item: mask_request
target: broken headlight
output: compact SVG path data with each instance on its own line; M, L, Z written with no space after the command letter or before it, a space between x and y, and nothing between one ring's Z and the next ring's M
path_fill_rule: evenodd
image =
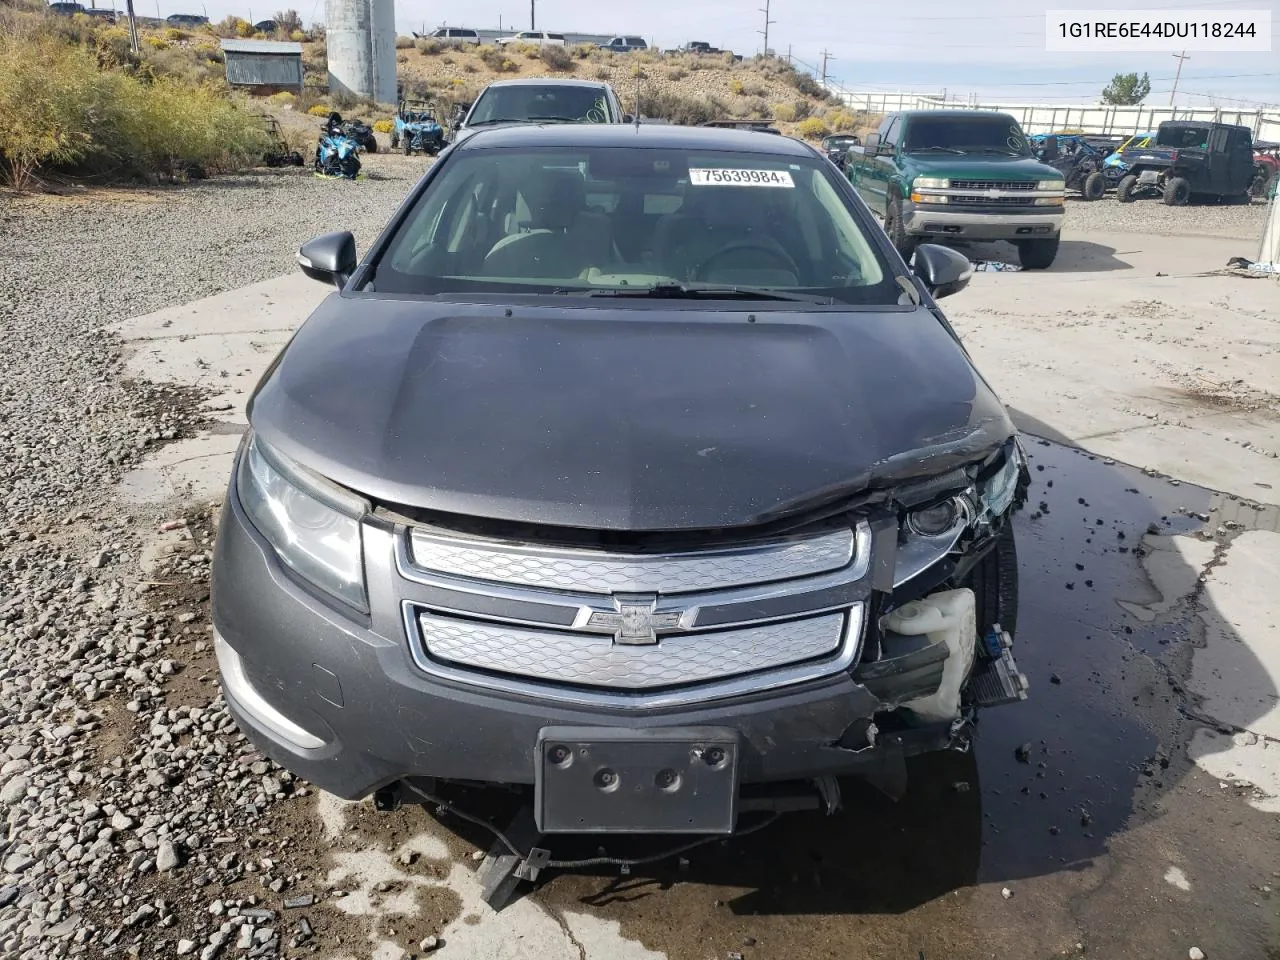
M236 488L240 502L253 525L269 543L280 560L308 583L350 606L367 612L360 525L363 506L358 499L342 497L341 492L324 490L319 482L308 480L301 469L292 465L253 435L242 455Z
M1004 514L1010 507L1015 497L1022 464L1022 455L1016 443L1010 445L999 470L991 476L981 485L980 500L985 516L996 517Z

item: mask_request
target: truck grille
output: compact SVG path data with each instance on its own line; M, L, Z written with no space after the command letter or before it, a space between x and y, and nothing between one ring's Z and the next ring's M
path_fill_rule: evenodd
M864 602L869 594L870 532L862 523L855 529L834 530L743 546L656 554L512 544L414 527L397 537L397 568L408 583L403 591L404 619L413 660L424 672L452 680L554 700L634 706L710 699L812 679L850 668L860 651Z
M977 180L951 180L951 189L962 190L985 191L991 190L1010 191L1035 191L1037 186L1036 182L1030 181L999 181Z
M967 195L953 195L950 199L951 205L1023 207L1031 207L1035 205L1033 197L990 197L978 195L973 196Z

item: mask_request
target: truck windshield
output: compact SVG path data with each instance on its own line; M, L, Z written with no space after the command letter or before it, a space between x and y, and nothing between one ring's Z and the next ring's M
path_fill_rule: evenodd
M587 147L469 149L456 153L420 196L375 265L374 288L379 291L416 294L501 293L614 296L717 296L838 303L895 304L901 291L873 241L874 223L862 223L839 189L829 161L789 155L698 150L591 146Z
M602 90L597 87L562 85L515 85L490 87L479 98L467 123L472 126L504 122L545 121L604 123L609 122L608 107Z
M1029 155L1025 136L1016 122L1007 117L984 117L968 116L957 110L955 117L913 117L908 122L904 147L907 152L927 152L931 150L965 153L995 152L1023 156Z
M1209 127L1164 127L1157 133L1156 146L1186 149L1203 148L1207 147L1209 136Z

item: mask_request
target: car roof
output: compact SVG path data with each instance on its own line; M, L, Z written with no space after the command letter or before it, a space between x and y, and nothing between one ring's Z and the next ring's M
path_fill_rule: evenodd
M491 147L567 147L682 148L756 153L809 159L815 155L811 147L799 141L769 133L731 129L672 125L598 124L539 124L526 123L487 129L482 127L458 145L461 150L485 149Z
M977 117L985 119L1010 119L1012 115L997 111L983 111L959 109L951 110L911 110L901 111L902 115L912 118L949 118L958 116Z
M605 82L581 79L545 77L525 78L495 81L488 84L485 89L500 87L525 86L553 86L576 87L589 87L602 90L608 86Z

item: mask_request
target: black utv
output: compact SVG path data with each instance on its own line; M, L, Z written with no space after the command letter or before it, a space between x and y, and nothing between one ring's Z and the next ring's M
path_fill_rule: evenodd
M1224 124L1184 121L1167 121L1160 124L1155 141L1150 146L1126 150L1120 154L1128 172L1117 184L1116 196L1120 203L1132 202L1142 196L1161 196L1167 205L1184 205L1194 200L1218 200L1246 203L1250 200L1250 187L1254 177L1252 134L1248 127Z

